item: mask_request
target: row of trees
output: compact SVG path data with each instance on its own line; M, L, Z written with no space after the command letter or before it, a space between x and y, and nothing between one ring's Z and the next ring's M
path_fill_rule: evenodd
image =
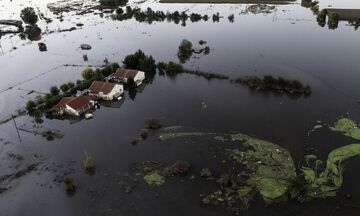
M27 24L25 27L25 31L21 34L25 34L25 38L27 36L29 40L35 40L39 39L40 35L41 35L42 31L36 24L38 21L38 16L35 11L32 7L27 7L23 9L22 8L20 15L21 19Z

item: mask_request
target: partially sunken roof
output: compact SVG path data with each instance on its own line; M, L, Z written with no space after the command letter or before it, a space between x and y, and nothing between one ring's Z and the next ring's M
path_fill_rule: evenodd
M89 89L90 93L94 94L98 94L99 92L103 92L104 94L108 94L112 91L115 86L115 84L113 83L98 81L94 81L90 87Z
M119 68L118 68L114 75L114 77L119 79L130 78L130 77L135 78L135 77L138 72L138 70L127 69Z

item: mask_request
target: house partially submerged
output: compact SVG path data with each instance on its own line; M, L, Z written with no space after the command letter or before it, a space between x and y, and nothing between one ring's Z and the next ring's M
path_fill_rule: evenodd
M88 110L94 107L94 101L93 101L91 96L85 96L81 95L83 96L73 97L65 97L60 100L52 109L52 110L58 114L62 115L63 114L67 114L77 116L79 116Z
M137 70L128 69L118 68L116 72L111 77L113 81L118 82L127 83L129 78L133 78L133 79L137 86L141 85L145 78L145 72Z
M102 99L107 101L116 99L121 95L123 94L124 90L123 86L124 85L107 82L98 81L94 81L88 90L89 94L90 95L95 96Z

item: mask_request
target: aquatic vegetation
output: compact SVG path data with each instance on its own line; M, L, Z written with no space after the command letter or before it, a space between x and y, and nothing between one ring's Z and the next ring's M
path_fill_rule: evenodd
M66 191L69 195L73 195L76 191L77 190L77 186L74 181L73 178L69 177L65 177L63 180L63 181L65 185Z
M334 123L335 124L331 127L330 128L332 131L339 132L347 136L351 137L355 139L360 140L360 130L359 126L354 120L346 118L342 118L340 119Z
M212 177L212 173L210 169L211 168L204 168L200 170L200 176L203 177L207 178Z
M234 134L231 139L243 142L244 146L251 149L244 151L237 149L229 149L228 151L229 157L241 165L245 166L250 174L247 184L251 187L258 191L266 202L271 202L281 198L287 193L293 181L295 180L296 176L295 168L293 160L289 152L278 145L259 139L253 138L243 134Z
M337 192L341 187L343 183L343 167L342 162L352 157L360 156L360 144L348 144L330 151L325 164L314 155L306 155L297 173L296 167L289 151L276 144L240 133L230 133L226 134L216 134L213 139L220 141L226 141L230 140L241 143L241 148L226 149L226 153L231 160L238 165L240 171L233 173L222 175L217 181L220 186L220 189L210 194L202 196L204 204L215 204L224 203L231 209L238 209L240 203L240 209L244 209L248 208L252 199L259 194L267 204L283 201L289 198L302 202L320 198L325 198L335 196ZM340 119L330 129L336 132L340 132L347 136L360 140L360 131L357 125L353 120L347 119ZM213 133L190 132L175 132L170 134L166 133L160 135L159 139L169 139L188 136L205 136L214 135ZM320 125L314 126L315 130L324 127Z
M251 76L241 77L232 81L236 83L241 83L239 84L245 85L252 89L254 89L260 91L273 91L281 93L286 93L292 95L310 95L311 93L311 87L308 85L304 86L302 83L297 80L291 80L285 79L281 77L275 78L271 76L268 75L261 78L255 76Z
M90 174L92 174L94 172L95 168L95 161L91 155L86 152L85 153L85 158L83 160L83 164L86 172Z
M154 172L148 174L143 177L143 178L148 185L153 186L160 186L165 183L165 178L161 175L160 175L158 171L154 171Z

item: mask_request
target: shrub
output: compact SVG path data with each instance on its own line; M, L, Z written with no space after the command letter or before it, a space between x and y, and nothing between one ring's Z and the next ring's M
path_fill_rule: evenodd
M37 23L38 19L38 17L35 12L33 8L31 7L27 7L23 9L22 8L20 16L23 21L27 24L34 25Z
M29 40L36 40L40 39L40 36L42 32L40 28L36 25L27 25L24 32L27 36Z

